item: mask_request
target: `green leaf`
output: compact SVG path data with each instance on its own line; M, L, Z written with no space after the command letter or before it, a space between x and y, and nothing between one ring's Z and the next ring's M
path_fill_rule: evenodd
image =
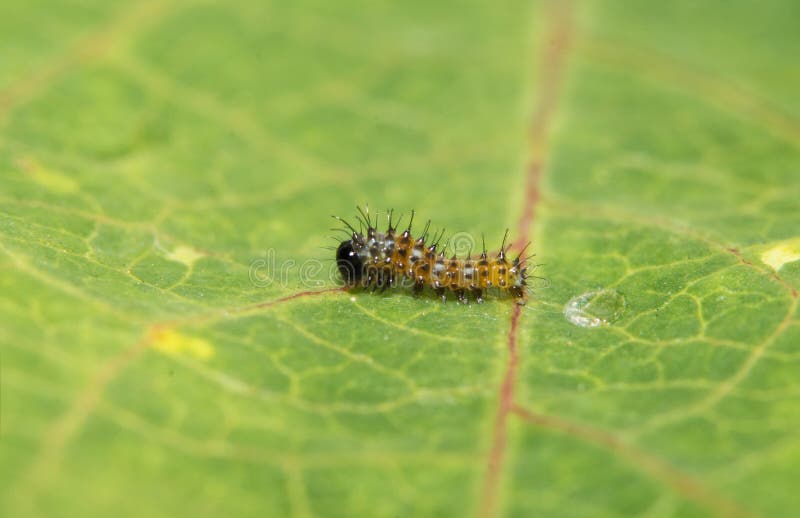
M309 516L507 515L512 516L794 516L800 506L800 384L800 95L797 2L621 2L227 2L7 2L0 6L0 409L2 516ZM427 218L475 244L483 231L494 249L508 226L517 246L531 238L538 266L531 301L521 308L502 295L468 307L397 289L381 294L337 291L331 278L330 214L347 215L364 202Z

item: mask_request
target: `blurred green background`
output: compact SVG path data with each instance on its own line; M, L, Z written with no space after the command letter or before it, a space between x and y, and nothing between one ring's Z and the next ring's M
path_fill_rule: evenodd
M632 1L292 2L88 1L4 2L0 7L0 506L2 516L771 516L795 516L800 505L800 311L800 70L797 1ZM519 310L503 296L465 307L393 290L381 295L335 291L292 297L331 286L330 214L349 216L362 203L418 215L461 235L486 235L495 250L506 227L518 242L533 240L540 280L528 305ZM575 325L564 317L564 306L602 289L623 313L597 327ZM588 319L604 315L601 302L584 309Z

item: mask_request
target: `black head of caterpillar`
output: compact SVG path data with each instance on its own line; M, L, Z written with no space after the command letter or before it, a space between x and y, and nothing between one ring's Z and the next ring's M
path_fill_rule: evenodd
M349 286L354 286L361 282L363 275L364 265L360 255L356 252L358 240L353 239L341 242L336 251L336 260L338 269L343 281Z
M470 295L479 303L483 302L483 296L490 287L508 293L519 305L527 301L527 257L523 257L524 249L516 259L508 260L506 247L507 229L499 253L494 257L488 257L484 241L482 254L475 260L469 255L461 260L454 255L448 260L445 256L446 245L437 254L437 248L445 232L435 234L428 245L429 220L421 236L415 239L411 234L414 216L413 210L407 228L399 233L393 221L393 212L388 210L388 228L384 233L377 230L377 213L374 223L370 218L368 210L357 209L358 230L344 219L333 216L347 228L342 229L349 238L340 242L336 250L337 266L345 286L386 290L388 286L403 285L410 286L415 294L420 294L427 285L444 301L447 297L446 293L451 290L459 302L467 303Z

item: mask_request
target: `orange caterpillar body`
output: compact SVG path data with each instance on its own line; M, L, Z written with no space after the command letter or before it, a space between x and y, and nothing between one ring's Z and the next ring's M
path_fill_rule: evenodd
M447 290L453 292L459 302L468 303L468 293L479 303L483 302L483 296L487 289L494 288L508 292L518 304L524 304L527 299L527 277L526 258L522 258L522 254L512 261L508 260L505 236L498 255L490 259L484 247L478 259L473 260L469 255L463 260L454 255L446 260L444 249L437 253L437 246L444 233L434 238L431 245L426 244L430 220L421 236L415 239L411 234L414 215L413 211L407 228L399 234L392 222L392 211L388 213L389 225L385 233L377 232L377 217L374 225L367 214L359 208L358 220L367 230L365 235L341 218L334 217L346 225L349 239L340 242L336 252L337 267L345 284L351 287L359 286L385 289L390 286L406 284L412 286L414 293L418 294L428 285L445 302Z

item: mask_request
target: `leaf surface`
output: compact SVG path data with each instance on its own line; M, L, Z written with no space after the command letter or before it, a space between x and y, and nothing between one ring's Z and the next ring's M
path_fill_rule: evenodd
M356 515L736 516L793 516L798 508L800 338L800 72L789 61L800 52L794 2L522 2L303 2L87 2L77 6L26 2L0 6L0 300L3 516ZM333 289L330 214L348 215L362 203L417 213L478 247L482 231L494 249L508 226L518 248L530 239L539 263L532 300L523 308L500 296L466 307L396 290L374 295ZM582 318L564 318L571 303Z

